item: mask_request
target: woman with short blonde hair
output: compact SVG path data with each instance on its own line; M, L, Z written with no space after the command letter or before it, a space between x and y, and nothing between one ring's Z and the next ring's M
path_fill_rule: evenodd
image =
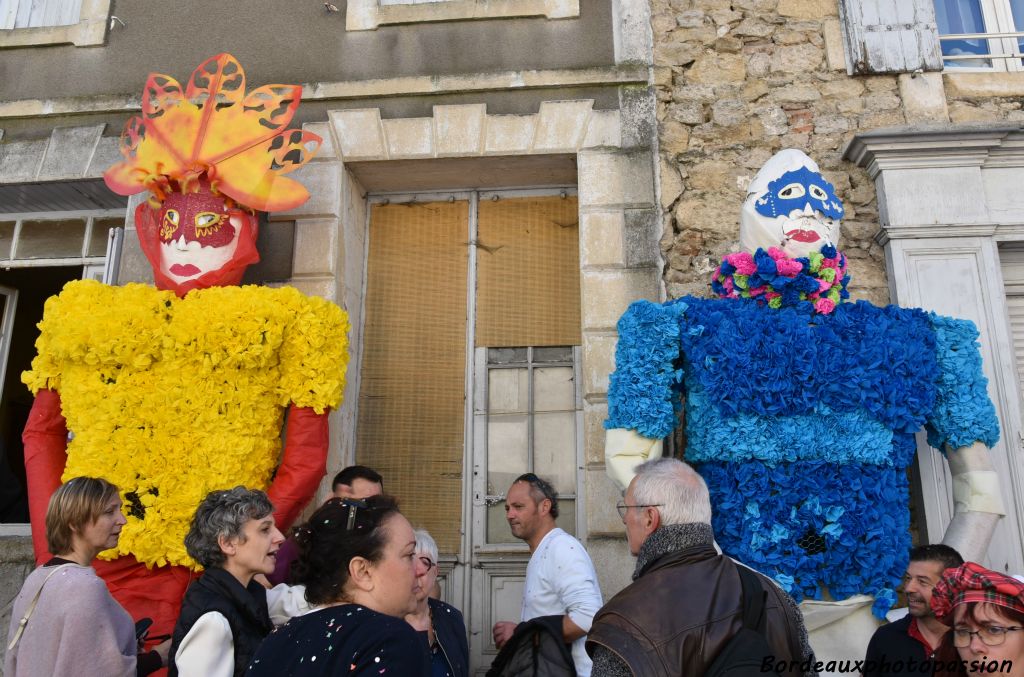
M45 675L57 677L90 674L128 677L155 671L163 664L164 656L155 650L139 656L134 621L110 594L103 580L97 576L90 564L100 552L115 547L126 519L121 511L121 501L117 487L103 478L77 477L61 485L50 499L45 519L48 547L55 556L29 575L14 603L3 674L9 677Z

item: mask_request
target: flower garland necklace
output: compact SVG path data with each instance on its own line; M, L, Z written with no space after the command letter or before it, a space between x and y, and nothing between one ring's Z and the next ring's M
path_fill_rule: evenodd
M766 251L760 248L753 253L739 252L726 255L712 276L712 290L722 298L755 298L759 304L778 309L784 306L793 306L805 302L812 303L816 313L830 314L840 302L849 298L849 293L846 289L849 279L846 257L832 245L826 245L818 252L812 252L808 257L790 258L780 248L772 247Z

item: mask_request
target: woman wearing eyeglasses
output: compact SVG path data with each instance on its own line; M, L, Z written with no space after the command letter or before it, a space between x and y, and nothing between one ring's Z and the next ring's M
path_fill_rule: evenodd
M1016 579L985 568L973 562L967 562L959 567L947 569L933 590L931 606L938 620L952 628L943 641L943 645L935 659L942 662L936 674L956 675L977 674L1024 675L1024 584Z
M331 499L315 512L305 526L295 532L300 554L292 568L292 580L306 586L305 597L314 608L310 613L293 618L266 638L250 662L247 675L258 677L341 675L384 677L430 677L430 661L424 639L403 619L416 608L418 578L423 566L416 557L416 543L412 527L389 496L375 496L363 500Z
M459 610L446 603L432 597L438 574L438 550L435 541L426 530L418 528L415 532L416 556L420 563L419 588L416 594L417 609L404 617L414 629L426 634L431 656L432 677L468 677L468 648L467 635L463 617Z

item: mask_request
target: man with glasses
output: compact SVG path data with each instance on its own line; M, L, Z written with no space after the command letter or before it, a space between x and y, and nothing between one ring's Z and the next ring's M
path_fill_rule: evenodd
M739 564L715 551L709 494L703 478L688 465L674 458L660 458L639 465L617 510L625 523L630 553L638 557L632 583L610 600L596 615L587 640L587 648L593 659L593 677L662 677L706 674L717 657L742 627L743 593ZM769 579L754 572L765 594L763 635L772 651L770 667L764 673L795 675L813 672L814 661L801 616L791 598Z
M901 619L879 628L869 642L864 664L864 677L881 677L885 675L920 673L920 667L934 655L949 628L937 619L931 607L931 600L934 586L940 581L946 569L958 567L963 564L963 559L957 551L943 544L917 546L910 553L910 560L902 582L908 605L908 614Z
M556 525L559 512L556 492L550 483L530 472L515 479L508 492L505 504L506 517L513 535L527 543L531 553L524 589L521 621L546 616L561 615L563 640L572 644L572 655L578 677L590 677L591 662L585 651L585 636L602 601L595 570L587 552L581 543ZM502 621L494 625L493 636L496 647L500 650L514 633L517 623Z

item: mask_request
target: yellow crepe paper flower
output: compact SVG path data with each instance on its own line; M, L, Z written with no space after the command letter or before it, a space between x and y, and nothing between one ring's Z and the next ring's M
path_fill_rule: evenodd
M279 460L284 409L290 403L321 413L341 403L347 360L348 317L338 306L318 297L307 297L291 287L218 287L193 291L180 300L171 292L136 283L117 288L86 279L69 283L60 294L47 300L33 367L21 379L35 393L46 387L59 392L69 431L73 433L63 480L82 475L103 476L120 487L129 517L116 548L100 554L105 560L129 553L147 565L173 564L197 568L182 544L195 508L209 491L237 486L266 489Z

